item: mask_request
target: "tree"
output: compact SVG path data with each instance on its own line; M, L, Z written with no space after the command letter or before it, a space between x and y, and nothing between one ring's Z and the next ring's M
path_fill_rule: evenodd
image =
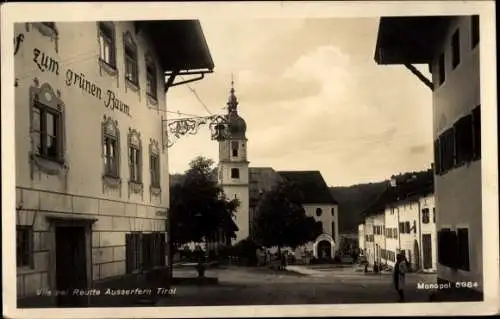
M190 162L190 168L186 171L182 182L171 187L170 221L171 241L177 246L190 242L200 242L215 239L221 229L226 237L234 238L236 229L233 226L232 218L239 204L238 199L227 200L222 188L218 185L216 179L213 178L214 171L213 167L214 163L210 158L198 157Z
M281 182L276 187L266 194L257 206L254 227L254 232L256 240L261 244L268 247L277 246L280 254L281 247L288 246L295 248L316 239L321 232L321 223L315 221L313 217L307 217L304 209L302 205L302 194L295 184L287 182Z

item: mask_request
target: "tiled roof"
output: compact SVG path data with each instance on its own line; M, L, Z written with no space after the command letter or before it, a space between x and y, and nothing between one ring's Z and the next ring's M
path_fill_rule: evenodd
M284 180L295 183L302 193L303 195L303 200L304 204L338 204L331 194L327 185L319 171L279 171L278 173Z
M363 213L364 217L377 214L383 212L387 205L388 206L393 205L400 201L409 200L416 200L421 197L434 193L434 178L432 169L427 171L413 172L392 176L391 179L397 183L393 188L388 180L387 183L387 188Z
M261 198L264 193L270 191L276 184L280 180L280 176L273 168L269 167L249 167L249 187L250 207L258 206L257 205Z

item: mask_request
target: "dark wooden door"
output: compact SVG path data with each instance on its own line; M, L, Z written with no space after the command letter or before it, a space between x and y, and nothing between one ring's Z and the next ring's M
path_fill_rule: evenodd
M65 291L67 295L60 295L58 298L58 307L82 307L87 305L88 297L75 294L75 289L79 289L83 291L87 291L87 275L85 235L85 228L72 226L70 227L56 227L55 233L56 245L56 286L58 291Z
M422 237L423 260L423 267L424 269L428 269L432 268L432 239L431 234L423 234Z
M327 241L324 240L319 242L317 248L318 258L322 260L328 260L332 258L331 253L331 244Z

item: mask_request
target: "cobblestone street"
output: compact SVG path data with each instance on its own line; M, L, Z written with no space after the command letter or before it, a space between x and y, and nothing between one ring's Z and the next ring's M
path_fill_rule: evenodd
M220 285L208 286L177 286L175 295L161 300L156 304L160 306L212 306L235 305L280 305L303 304L380 303L391 303L397 301L397 296L392 287L390 274L365 274L361 272L357 272L352 268L336 268L314 269L303 266L288 266L294 271L282 272L274 272L266 269L244 268L231 267L227 269L208 270L207 276L218 276ZM407 302L427 302L431 291L417 290L417 282L434 283L435 275L421 274L409 274L407 280ZM195 272L187 269L174 271L176 276L195 276Z

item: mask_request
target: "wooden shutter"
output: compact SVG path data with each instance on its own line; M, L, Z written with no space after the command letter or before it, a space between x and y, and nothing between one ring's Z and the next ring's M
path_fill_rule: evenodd
M132 258L133 254L132 247L132 236L131 234L127 234L125 235L126 261L126 273L131 273L132 269Z
M481 157L481 117L480 106L477 106L473 111L472 115L473 121L473 141L474 145L473 152L473 158L476 159L480 159Z
M152 256L151 252L152 246L152 234L143 234L142 239L142 258L144 269L151 269L152 265Z
M457 231L457 268L468 271L470 270L469 251L469 237L467 228L458 228Z

